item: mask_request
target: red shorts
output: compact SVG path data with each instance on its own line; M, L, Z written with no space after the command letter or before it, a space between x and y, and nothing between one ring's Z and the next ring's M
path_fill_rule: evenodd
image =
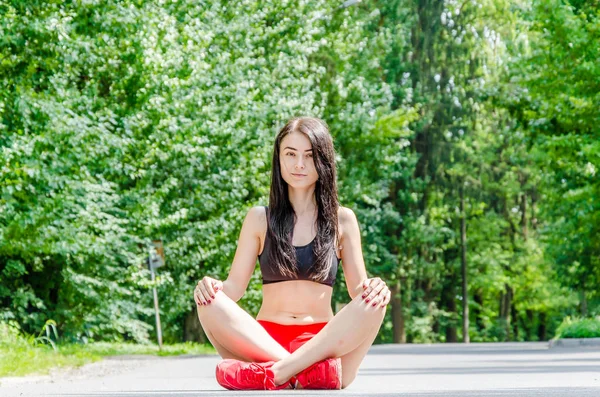
M272 322L260 320L257 320L267 332L270 335L284 348L291 353L296 350L305 343L316 335L328 322L303 325L284 325Z

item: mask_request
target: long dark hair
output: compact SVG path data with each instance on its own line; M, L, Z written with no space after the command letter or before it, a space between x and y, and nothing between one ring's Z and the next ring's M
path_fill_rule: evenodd
M292 241L292 236L295 222L297 218L289 200L288 187L281 174L280 163L280 145L284 137L293 132L299 132L305 134L311 142L315 167L318 175L315 190L315 195L317 207L317 234L313 248L315 259L314 267L311 272L313 281L323 281L327 279L336 250L338 235L338 211L339 203L336 179L335 156L333 141L326 123L318 118L308 117L297 117L288 121L286 125L279 131L274 143L269 204L269 237L273 243L268 259L270 263L277 267L282 275L296 279L298 270L297 260Z

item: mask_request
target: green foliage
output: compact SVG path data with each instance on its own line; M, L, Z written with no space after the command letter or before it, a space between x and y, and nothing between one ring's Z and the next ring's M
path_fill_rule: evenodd
M146 343L154 337L151 287L157 287L166 342L182 341L188 317L194 317L193 286L203 275L226 278L246 210L267 201L272 142L277 130L293 115L315 115L328 122L336 143L341 203L355 211L361 224L363 253L369 276L380 276L398 292L378 338L382 343L396 340L401 316L408 342L450 341L460 337L462 302L467 298L470 311L469 333L473 341L546 339L566 314L598 311L600 188L596 174L600 166L598 38L600 15L592 2L536 1L529 3L492 0L469 2L423 0L366 2L342 9L339 1L321 0L299 3L246 1L242 10L220 0L200 3L189 0L156 4L132 0L96 2L27 2L0 0L0 319L17 322L28 335L41 331L37 342L54 344L61 335L61 353L67 342L124 341ZM144 262L151 240L163 239L167 261L152 283ZM255 315L262 301L258 268L240 305ZM466 222L467 296L461 293L461 222ZM334 287L334 304L348 302L342 273Z
M593 2L536 1L526 15L530 21L528 30L520 35L524 38L515 40L513 59L511 63L511 82L506 87L507 94L504 104L530 136L534 161L542 172L540 180L544 193L541 216L547 221L542 231L548 257L555 263L556 278L564 285L583 293L583 301L597 299L597 286L600 281L599 245L597 240L600 209L597 198L600 191L596 171L600 165L600 135L597 127L600 120L599 101L600 68L597 61L600 54L597 46L592 44L600 39L600 12Z
M268 191L271 144L276 131L289 117L299 114L323 115L349 123L360 132L364 123L373 122L375 109L390 98L380 81L360 78L374 63L359 52L367 45L362 19L374 19L350 10L340 11L336 1L311 2L294 9L283 3L246 3L245 10L260 9L257 13L238 13L217 1L208 6L191 1L154 5L130 1L95 3L2 3L0 67L3 75L0 92L1 165L0 260L3 275L0 285L3 319L16 319L29 331L40 328L46 316L53 317L66 340L148 340L152 314L149 276L143 265L147 242L160 237L165 241L166 267L160 269L157 283L167 339L181 340L184 317L193 310L192 285L205 274L224 279L231 263L242 219L249 207L265 201ZM255 313L259 304L259 279L255 276L241 305ZM330 67L329 54L336 54L353 68ZM346 23L352 14L359 23Z
M34 339L34 345L41 344L49 344L53 347L51 348L56 351L57 349L56 343L51 339L52 333L56 339L58 339L58 335L56 327L56 322L53 320L47 320L46 322L40 331L39 335Z
M565 338L600 338L600 317L592 318L566 317L557 329L554 339Z

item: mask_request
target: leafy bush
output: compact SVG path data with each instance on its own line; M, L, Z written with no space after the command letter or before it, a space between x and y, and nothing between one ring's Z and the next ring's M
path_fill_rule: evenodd
M600 316L593 318L573 318L569 317L566 317L558 328L554 339L565 338L593 338L600 337Z
M47 320L37 336L23 333L19 325L16 321L0 322L0 347L7 348L18 346L25 347L33 347L46 344L51 346L53 350L57 350L56 340L58 339L58 334L56 328L56 322L53 320ZM52 340L52 335L54 335L55 340Z

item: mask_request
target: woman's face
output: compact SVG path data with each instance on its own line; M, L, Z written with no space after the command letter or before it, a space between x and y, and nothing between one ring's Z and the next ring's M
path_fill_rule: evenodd
M298 132L292 132L284 137L280 145L280 154L279 158L282 177L290 186L297 187L306 187L316 183L318 179L318 175L314 164L312 148L309 138L305 134Z

